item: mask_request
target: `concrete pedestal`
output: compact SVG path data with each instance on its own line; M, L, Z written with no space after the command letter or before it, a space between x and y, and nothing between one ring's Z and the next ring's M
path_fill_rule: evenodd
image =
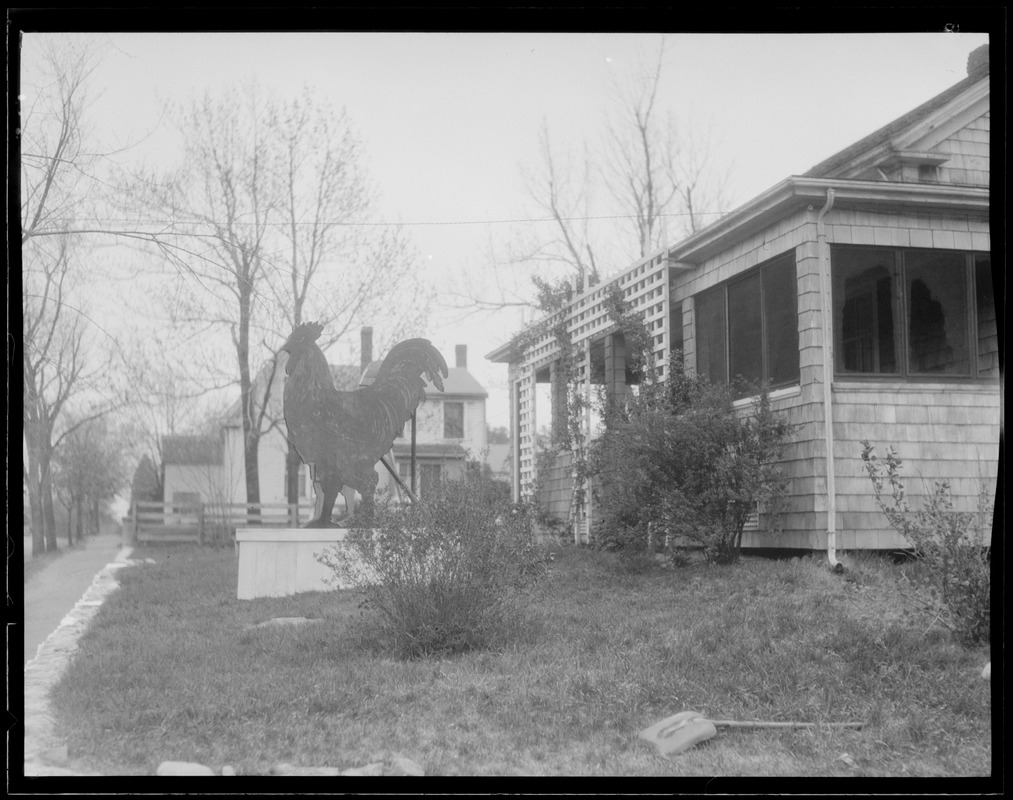
M339 585L327 582L335 576L333 571L319 562L314 556L325 551L336 552L356 564L363 581L367 579L354 546L345 541L349 530L340 528L323 529L259 528L237 528L236 539L239 561L237 599L286 596L306 591L331 591L337 588L351 588L358 583Z

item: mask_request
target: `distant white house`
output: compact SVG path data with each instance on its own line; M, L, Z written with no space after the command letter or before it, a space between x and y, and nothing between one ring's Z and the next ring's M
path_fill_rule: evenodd
M449 367L442 392L427 382L426 398L417 410L415 428L416 493L422 496L439 479L462 477L467 460L480 460L488 445L486 418L486 401L488 393L467 369L467 346L462 344L455 347L455 365ZM411 483L411 421L396 440L388 459L406 485ZM398 497L398 487L385 468L377 466L380 477L378 491L386 490ZM361 385L371 385L382 362L378 360L369 364L361 379Z
M224 429L218 436L167 436L162 439L163 489L163 501L172 506L173 513L184 514L186 509L196 505L229 502L230 487L234 482L233 471L226 466Z

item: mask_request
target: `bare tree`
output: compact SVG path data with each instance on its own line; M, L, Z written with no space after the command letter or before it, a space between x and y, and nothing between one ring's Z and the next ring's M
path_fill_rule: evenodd
M124 450L117 434L104 418L91 420L80 425L71 425L71 431L65 438L55 457L54 484L59 487L68 513L67 545L82 541L86 526L90 534L97 534L99 527L99 519L102 506L115 496L116 492L126 484Z
M88 80L97 63L87 49L75 48L58 50L53 42L48 42L44 47L38 86L22 86L21 96L26 102L20 113L21 179L20 216L23 242L33 237L63 234L79 215L79 210L89 191L88 183L99 156L86 148L82 119L88 104L87 89Z
M260 502L258 452L263 435L281 424L280 415L271 411L280 365L275 354L294 326L311 317L328 325L326 348L356 324L380 315L398 323L390 328L414 327L425 307L412 252L399 228L377 224L372 209L373 199L360 161L362 148L344 114L316 104L309 94L286 104L262 96L257 85L247 84L214 96L207 94L178 111L175 121L185 141L185 162L176 172L136 180L132 195L136 202L148 202L148 216L165 220L163 239L174 243L162 251L188 290L174 299L173 322L183 327L229 330L233 342L232 375L238 370L247 502L251 507Z
M71 243L67 237L56 237L24 248L23 295L24 318L22 359L24 383L23 416L27 454L26 470L32 523L33 555L57 547L52 487L52 457L61 440L72 433L76 427L110 412L119 403L103 393L99 380L106 372L107 363L88 363L81 310L67 303L73 260ZM76 401L87 406L72 424L64 420L65 411ZM90 401L84 398L89 389L93 392Z
M655 53L631 73L613 84L610 114L597 145L585 143L577 147L554 141L545 123L538 134L539 162L535 167L522 170L533 216L509 245L505 263L516 276L518 266L534 267L532 285L527 287L527 304L545 310L558 307L570 294L573 280L589 279L592 285L607 271L653 253L674 238L697 230L724 207L725 183L715 163L712 130L701 136L689 122L666 108L662 91L667 45L662 39ZM489 311L518 305L517 280L495 300L470 297L471 303Z
M564 263L572 275L589 276L595 281L598 275L592 225L595 166L585 145L579 165L553 147L550 132L544 119L539 134L540 165L533 171L524 169L523 174L526 190L538 214L544 217L552 233L529 240L528 244L512 251L512 260L516 263L530 262L551 264Z
M164 461L162 447L166 437L195 432L208 415L208 406L221 405L224 393L234 385L234 380L225 376L214 377L218 368L213 359L200 359L200 349L187 347L188 338L175 336L176 330L152 331L142 339L125 344L120 368L126 377L126 394L129 400L125 425L125 446L131 450L134 458L147 458L156 479L154 490L160 498L164 480Z
M185 163L171 180L147 187L160 206L157 210L168 220L188 220L192 228L187 235L207 251L189 260L178 251L165 253L195 277L203 291L188 301L193 317L185 321L209 322L230 332L238 372L247 500L252 507L260 502L258 453L266 404L256 398L254 366L260 363L258 343L253 337L257 313L267 313L263 297L270 254L266 252L266 238L276 210L277 194L270 166L266 107L254 84L215 96L207 94L179 110L176 122L184 138Z
M399 336L417 326L425 306L424 293L409 246L399 227L373 226L376 198L363 165L363 146L345 112L317 103L307 91L301 98L278 105L270 116L273 141L280 143L274 156L280 199L278 204L279 228L286 242L274 262L269 281L277 307L283 311L287 327L284 336L301 323L312 320L325 324L328 338L321 343L323 350L346 335L355 323L385 321L388 336ZM288 503L297 503L299 456L290 442L286 458ZM407 296L414 299L409 305L402 301ZM279 418L272 422L284 427Z
M708 129L706 138L695 135L693 126L671 113L664 116L658 101L667 46L662 38L652 65L641 64L624 84L617 83L614 89L620 122L609 122L601 172L609 192L631 224L641 258L667 244L671 235L683 235L697 230L711 203L717 209L724 195L724 183L714 168L711 146L714 133Z

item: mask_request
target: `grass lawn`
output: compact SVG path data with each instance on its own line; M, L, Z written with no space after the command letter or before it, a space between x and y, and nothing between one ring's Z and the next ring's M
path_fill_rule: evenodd
M963 649L930 620L903 615L896 587L898 568L874 557L851 557L850 582L827 571L824 560L772 561L748 558L731 567L692 566L670 571L586 549L560 548L550 574L531 593L527 620L511 645L497 652L472 652L444 660L397 661L376 650L354 592L309 593L287 598L238 601L236 556L230 548L138 547L134 556L158 562L124 569L121 589L105 602L53 697L71 756L106 774L152 774L162 760L199 761L217 770L228 763L241 775L264 774L276 763L347 768L401 754L415 760L431 775L736 776L983 776L991 773L990 684L978 677L989 649ZM714 719L867 722L864 730L719 730L717 737L665 760L637 732L670 714L692 709ZM320 618L313 625L248 630L252 624L283 615Z

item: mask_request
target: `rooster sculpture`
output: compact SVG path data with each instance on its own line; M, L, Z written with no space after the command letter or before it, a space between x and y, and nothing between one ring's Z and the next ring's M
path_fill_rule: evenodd
M345 485L357 490L363 498L361 514L368 519L372 512L374 494L378 480L375 465L392 447L394 440L425 396L425 378L441 392L448 369L445 359L428 339L416 338L403 341L394 346L383 361L372 384L353 391L340 391L335 388L325 356L315 343L324 328L318 322L298 325L282 348L288 353L284 394L284 415L290 440L304 463L312 465L323 496L320 515L304 527L332 527L331 513L338 494Z

